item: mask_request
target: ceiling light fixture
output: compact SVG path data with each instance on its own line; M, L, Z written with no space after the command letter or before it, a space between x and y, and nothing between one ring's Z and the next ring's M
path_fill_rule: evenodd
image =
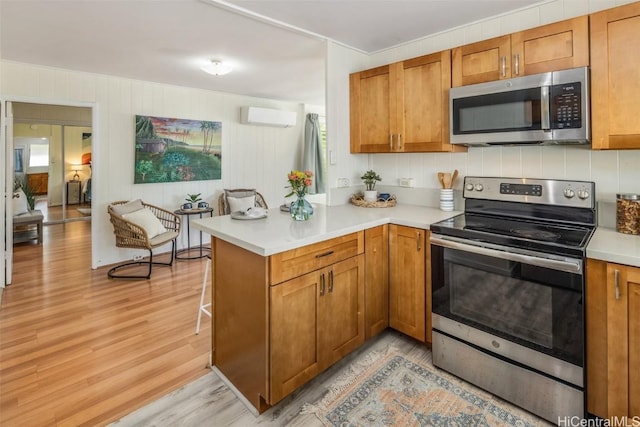
M232 71L232 67L230 65L226 64L221 61L217 60L212 60L207 64L200 69L210 74L218 76L227 74Z

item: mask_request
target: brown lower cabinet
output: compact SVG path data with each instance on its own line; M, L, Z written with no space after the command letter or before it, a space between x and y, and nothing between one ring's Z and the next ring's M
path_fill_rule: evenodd
M337 263L329 267L295 278L271 288L271 318L270 333L271 355L270 361L271 375L270 403L276 403L328 367L361 345L364 341L364 254Z
M426 268L427 254L427 244L426 231L422 229L392 224L389 227L389 326L422 342L427 342L427 272Z
M375 227L365 230L365 339L371 338L386 329L389 325L389 300L388 249L389 245L388 236L389 225L386 224L381 226Z
M34 173L30 174L27 174L27 179L28 185L32 190L35 195L42 195L47 194L48 190L48 173Z
M588 259L586 276L587 386L587 411L602 418L640 416L640 268Z
M395 225L384 225L265 257L215 237L212 239L213 265L212 284L213 288L212 363L260 413L275 404L362 344L364 340L390 327L429 344L431 323L428 232L422 229Z
M218 238L212 238L213 265L212 284L213 288L212 351L212 363L259 412L263 412L322 371L364 343L364 232L358 232L265 257ZM306 270L302 275L300 265L305 266Z

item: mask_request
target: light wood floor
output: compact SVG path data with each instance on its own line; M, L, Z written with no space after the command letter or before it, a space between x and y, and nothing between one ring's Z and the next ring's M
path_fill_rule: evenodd
M42 245L24 244L14 246L14 282L4 290L0 310L0 426L104 425L210 372L208 368L210 323L205 317L200 335L194 334L205 261L177 261L173 267L155 267L150 281L108 280L105 267L94 271L90 269L90 221L44 226L44 241Z
M63 220L63 210L62 206L48 206L48 202L46 196L38 196L35 203L34 208L40 210L43 214L43 219L44 223L53 222L59 222ZM77 209L91 209L91 204L70 204L65 206L64 213L64 218L76 220L81 219L89 220L91 216L82 213Z
M350 367L362 362L363 358L373 351L383 352L391 346L397 349L400 354L411 355L414 360L422 361L427 364L431 364L431 351L424 345L398 332L388 329L359 348L355 351L297 390L276 405L256 418L214 372L210 373L156 401L126 416L114 424L113 427L164 426L198 427L202 426L235 427L261 426L266 427L320 427L324 425L312 414L301 414L304 403L314 403L320 400L339 377L349 373Z

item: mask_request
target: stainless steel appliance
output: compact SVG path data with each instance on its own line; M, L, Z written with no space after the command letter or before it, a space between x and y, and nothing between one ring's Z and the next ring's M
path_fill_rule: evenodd
M450 144L475 145L526 144L588 144L590 139L589 86L589 75L587 67L577 68L454 88L450 89Z
M465 209L463 214L431 225L433 352L434 364L554 423L558 422L558 417L585 415L584 396L585 381L584 280L585 248L596 226L594 194L595 187L593 182L516 178L466 177L464 184Z

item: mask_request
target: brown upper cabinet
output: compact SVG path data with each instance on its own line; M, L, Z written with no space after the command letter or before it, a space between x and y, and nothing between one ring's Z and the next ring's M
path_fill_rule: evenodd
M448 93L451 86L451 54L448 50L355 73L350 75L350 107L351 153L427 152L458 151L466 148L450 146L449 139Z
M591 82L592 149L640 149L640 124L638 117L640 110L640 57L637 50L640 45L640 3L637 2L592 14L590 18L591 74Z
M454 87L534 74L589 65L589 24L587 15L534 28L516 33L478 42L452 49L452 86Z

